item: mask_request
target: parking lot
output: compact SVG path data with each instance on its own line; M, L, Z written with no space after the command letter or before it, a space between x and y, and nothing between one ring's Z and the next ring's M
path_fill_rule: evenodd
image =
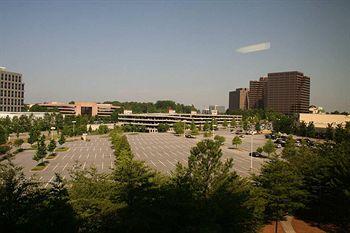
M132 134L126 135L136 159L144 161L150 166L158 170L169 174L175 168L177 161L183 164L187 164L187 159L190 154L190 149L198 142L204 138L200 136L195 139L187 138L183 136L176 136L170 133L140 133L138 134ZM237 173L243 176L249 176L251 173L250 167L251 159L249 155L250 149L250 136L246 136L242 139L242 143L237 149L233 149L231 143L232 139L235 135L227 131L217 131L215 133L225 137L227 142L221 147L223 154L223 158L233 158L234 162L234 168ZM263 145L266 141L263 135L253 135L253 150L256 150L256 148ZM253 168L252 172L256 173L259 172L261 166L267 159L259 158L253 158Z
M38 163L32 159L35 152L35 150L27 150L16 155L13 161L14 163L23 167L23 171L27 177L35 175L36 178L47 186L49 182L54 179L54 174L57 173L61 174L63 178L69 178L69 171L73 169L75 164L79 163L79 164L83 170L91 166L96 167L98 171L105 172L109 172L114 165L114 156L113 151L111 148L111 144L107 137L93 136L89 136L90 141L84 141L80 140L71 142L67 142L63 145L70 148L65 152L57 152L57 156L53 159L48 160L49 162L48 166L43 171L31 171L31 169Z

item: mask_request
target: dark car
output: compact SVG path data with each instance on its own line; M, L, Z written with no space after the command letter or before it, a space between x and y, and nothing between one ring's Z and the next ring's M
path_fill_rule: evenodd
M185 137L188 138L197 138L195 136L188 134L186 134Z
M264 157L263 154L256 151L255 152L249 153L249 156L253 155L251 156L255 157Z

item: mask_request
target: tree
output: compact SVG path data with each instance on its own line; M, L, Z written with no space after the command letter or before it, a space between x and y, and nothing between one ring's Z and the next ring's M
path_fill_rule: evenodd
M61 133L59 140L60 141L58 141L61 146L65 143L66 139L65 141L65 137L63 133Z
M109 130L107 126L108 125L105 125L101 124L100 126L99 124L98 133L99 134L104 134L108 133L108 129Z
M237 125L236 119L234 118L233 117L230 123L231 128L235 128Z
M210 125L208 121L206 121L203 127L203 131L209 131L210 129Z
M309 122L309 124L307 125L306 132L306 136L308 137L312 137L313 139L316 135L316 132L315 127L313 122Z
M224 119L222 126L225 128L228 126L228 123L226 119Z
M14 146L15 146L19 149L21 149L21 147L24 142L24 140L19 138L18 138L14 141Z
M33 126L30 130L29 134L28 143L32 145L35 142L37 142L40 136L40 132L37 128Z
M0 144L5 144L7 142L8 138L8 133L4 126L0 125Z
M168 124L160 123L157 128L158 130L158 132L167 132L169 130L170 126Z
M188 159L188 166L178 164L175 172L171 179L168 190L165 200L169 199L164 206L168 206L171 212L164 215L171 219L167 224L172 224L169 228L176 232L233 232L237 233L248 232L255 232L259 226L254 215L254 208L247 207L250 200L249 183L240 178L233 170L233 159L223 160L222 158L223 154L218 143L212 140L203 140L191 149L190 155ZM176 223L173 219L177 219Z
M270 139L264 144L263 149L263 151L267 153L270 158L270 155L276 151L275 145L274 144L272 140Z
M47 148L48 151L52 154L56 147L56 141L53 139L51 139L49 144Z
M259 147L255 150L259 153L262 153L263 152L263 148L261 147Z
M119 111L118 110L114 110L111 115L111 121L115 123L116 122L118 122L119 115Z
M259 122L255 124L255 129L257 132L261 131L261 124Z
M298 133L300 136L307 136L307 126L305 122L303 121L302 121L299 126Z
M333 140L334 138L334 132L333 123L329 124L331 123L328 123L325 134L325 138L328 140Z
M218 142L220 144L218 145L223 145L225 141L225 137L224 136L216 135L214 137L214 141Z
M285 147L283 148L282 153L283 158L288 158L296 155L297 151L297 149L295 145L295 141L292 136L289 136L286 141Z
M237 149L238 147L238 145L242 144L242 141L240 137L236 136L232 139L232 145L236 146Z
M46 155L47 154L45 142L45 137L43 134L38 141L37 144L37 150L33 157L34 160L40 163L44 162L43 161L43 159Z
M183 122L177 122L173 124L173 128L176 134L183 134L185 131L185 123Z
M284 220L284 219L287 214L291 214L304 206L303 201L307 194L302 188L302 178L295 173L290 165L286 162L274 158L262 167L260 175L252 177L256 188L255 192L262 195L266 202L265 217L266 221L275 221L275 233L277 233L277 227L278 221Z

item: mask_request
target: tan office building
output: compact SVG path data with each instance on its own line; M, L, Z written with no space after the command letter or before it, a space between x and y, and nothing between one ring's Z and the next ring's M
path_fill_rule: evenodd
M267 77L262 77L257 81L250 81L249 94L249 108L252 109L256 109L254 108L260 109L264 109L267 103Z
M79 115L100 116L110 116L115 110L120 108L119 106L115 106L111 104L104 104L92 102L76 102L73 104L69 104L58 102L44 102L46 103L41 103L37 104L37 105L45 107L52 110L56 110L60 112L61 114L66 115Z
M23 108L24 104L24 84L22 78L22 74L14 72L7 71L5 67L0 67L0 103L0 111L11 112L21 112Z
M304 74L295 70L290 72L268 73L267 82L267 96L266 107L277 112L286 114L301 113L309 113L310 97L310 77L304 76Z
M249 96L248 98L249 89L247 88L238 88L234 91L229 92L229 110L239 110L237 109L245 110L249 108Z

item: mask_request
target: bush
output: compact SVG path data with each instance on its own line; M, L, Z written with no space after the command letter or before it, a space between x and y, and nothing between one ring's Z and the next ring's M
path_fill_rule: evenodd
M8 145L1 145L0 148L0 154L5 154L12 148Z

